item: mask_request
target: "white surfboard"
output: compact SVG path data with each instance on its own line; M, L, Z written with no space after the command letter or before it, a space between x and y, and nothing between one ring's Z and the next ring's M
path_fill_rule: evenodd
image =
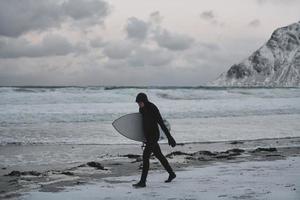
M145 138L142 126L142 115L139 113L132 113L130 114L129 114L122 116L114 121L112 124L115 129L122 135L132 140L143 142L146 142L146 138ZM160 135L160 139L162 139L167 138L159 125ZM166 120L164 120L164 122L167 128L170 130L170 125L168 121Z

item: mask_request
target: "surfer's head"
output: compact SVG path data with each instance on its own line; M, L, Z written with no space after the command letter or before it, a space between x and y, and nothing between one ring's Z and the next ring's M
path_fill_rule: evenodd
M142 103L148 102L148 99L146 94L144 93L139 93L136 97L136 101L137 103L144 102Z
M148 99L146 94L144 93L139 93L136 97L136 101L139 105L140 108L143 108L144 107L144 103L149 101L148 100Z
M146 94L144 93L140 93L136 96L136 100L137 104L139 102L145 102L143 103L148 102L148 99Z

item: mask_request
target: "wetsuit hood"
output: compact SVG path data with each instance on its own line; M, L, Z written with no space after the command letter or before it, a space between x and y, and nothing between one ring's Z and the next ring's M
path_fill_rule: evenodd
M136 102L144 102L144 103L148 102L148 99L146 94L144 93L139 93L136 97Z

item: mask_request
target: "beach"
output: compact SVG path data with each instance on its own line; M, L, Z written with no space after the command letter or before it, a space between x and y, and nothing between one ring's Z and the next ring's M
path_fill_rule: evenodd
M274 199L290 199L299 199L299 174L298 170L300 166L299 157L286 160L267 161L240 163L223 163L208 167L198 168L188 168L184 171L177 172L178 177L176 181L167 185L163 182L165 174L158 172L151 173L151 182L147 188L139 190L131 188L129 184L136 180L135 176L107 178L100 182L94 182L88 185L68 188L64 192L56 193L30 192L25 195L23 199ZM282 180L282 176L286 177Z
M266 0L239 1L235 0L165 1L79 0L0 0L0 200L148 200L300 200L300 28L299 13L300 1Z
M178 176L171 184L162 183L167 176L157 159L151 158L150 171L146 189L133 189L131 185L139 180L142 160L141 155L142 151L139 145L119 145L104 156L99 153L106 149L105 145L52 146L47 147L47 152L57 153L64 152L68 149L84 151L86 149L94 149L93 159L87 162L69 163L57 165L53 163L48 165L28 165L24 167L13 167L5 168L1 165L1 199L81 199L118 199L122 197L129 199L153 198L158 199L198 199L202 197L206 199L281 199L280 197L287 199L299 199L300 173L298 169L300 165L300 138L283 138L279 139L267 139L236 141L179 144L173 149L166 144L162 144L162 149ZM117 189L117 193L112 192Z
M197 87L100 87L0 87L0 199L121 199L197 199L201 198L210 199L282 199L278 192L287 199L299 199L299 174L298 170L300 150L300 95L299 88L239 88ZM170 122L172 136L178 141L175 148L170 147L165 139L159 141L162 151L178 175L174 182L167 184L163 183L167 176L157 159L150 158L150 172L146 189L134 190L131 185L140 179L142 159L142 144L128 139L119 134L111 125L114 120L125 114L138 112L138 107L134 100L137 93L146 91L150 100L158 106L163 117Z

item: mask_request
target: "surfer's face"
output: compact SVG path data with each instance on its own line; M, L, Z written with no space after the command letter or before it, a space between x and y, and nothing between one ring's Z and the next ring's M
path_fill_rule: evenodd
M142 108L144 107L144 102L138 102L139 107Z

